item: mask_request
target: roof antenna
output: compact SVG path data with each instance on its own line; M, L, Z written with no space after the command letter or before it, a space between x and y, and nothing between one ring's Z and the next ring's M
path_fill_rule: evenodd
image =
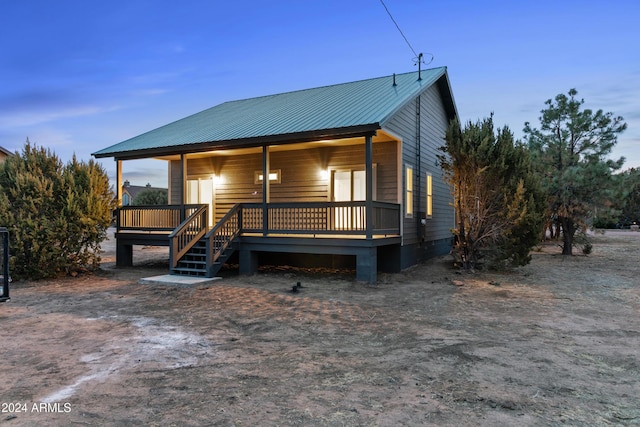
M422 80L421 75L421 64L424 63L423 59L423 53L420 53L417 58L418 72L418 81L420 81Z
M419 66L419 74L418 81L422 80L421 79L421 68L420 64L424 62L422 52L418 55L394 18L384 2L384 0L380 0L380 2L383 6L385 10L401 35L410 49L416 57L415 56L414 60ZM434 58L434 55L430 53L427 54L431 56L431 58L428 63L432 62Z
M427 53L430 57L427 63L423 58L423 53L421 53L415 58L414 59L414 65L418 64L418 79L416 80L420 81L422 80L421 75L421 64L429 64L433 61L434 57L432 53Z

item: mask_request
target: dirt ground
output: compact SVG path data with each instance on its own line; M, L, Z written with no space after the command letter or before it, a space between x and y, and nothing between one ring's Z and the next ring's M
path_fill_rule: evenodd
M381 275L377 286L355 283L353 273L270 269L249 277L238 277L232 270L214 283L189 287L138 284L138 278L166 273L166 248L136 248L133 268L115 269L112 241L105 244L104 264L97 274L49 281L12 283L11 302L0 304L0 426L131 426L277 426L415 426L640 425L640 232L609 232L594 237L594 252L588 256L562 257L554 243L539 247L530 265L508 274L460 275L451 269L449 257L438 258L400 274ZM289 291L298 280L304 285L297 294Z

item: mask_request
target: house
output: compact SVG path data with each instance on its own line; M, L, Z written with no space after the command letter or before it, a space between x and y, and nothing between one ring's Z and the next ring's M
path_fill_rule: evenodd
M13 153L4 148L5 147L0 146L0 163L4 162L6 159L8 157L13 155Z
M114 158L117 166L117 189L121 189L122 163L134 159L154 158L167 164L170 205L147 207L121 206L117 213L117 265L132 265L132 245L147 244L170 245L170 273L213 277L229 256L236 252L241 275L255 272L262 261L276 262L296 254L317 260L347 260L355 266L357 280L376 283L378 271L397 272L431 256L447 253L451 246L454 217L450 188L446 185L436 157L449 123L457 114L446 67L437 68L224 103L93 153L96 158Z
M166 188L152 187L150 183L148 183L144 186L139 186L131 185L129 181L126 179L122 185L121 192L121 206L127 206L132 205L135 199L142 191L149 190L161 191L166 194L168 191Z

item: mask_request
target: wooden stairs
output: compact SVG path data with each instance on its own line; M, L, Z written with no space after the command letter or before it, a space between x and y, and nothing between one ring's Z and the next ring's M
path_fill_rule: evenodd
M179 260L177 265L171 269L171 274L184 276L207 277L213 277L218 273L225 263L233 254L237 247L237 243L232 242L224 248L213 248L214 253L219 252L219 256L211 265L209 269L207 267L207 238L202 238Z
M218 273L224 264L228 260L238 247L238 238L240 234L240 204L233 207L214 227L209 229L206 225L207 221L207 204L201 207L170 234L170 273L175 275L205 277L212 278Z

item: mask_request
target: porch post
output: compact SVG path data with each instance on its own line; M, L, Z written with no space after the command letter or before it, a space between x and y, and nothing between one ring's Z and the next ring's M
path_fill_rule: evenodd
M372 239L373 235L373 165L372 142L372 136L368 134L365 138L365 157L366 179L366 191L365 212L366 230L365 229L366 239Z
M269 228L268 215L268 204L270 201L270 184L269 180L270 166L270 159L269 146L265 145L263 146L262 169L262 174L263 178L262 182L263 198L263 236L267 236Z
M117 205L118 207L122 206L122 194L123 196L122 187L122 160L116 160L116 187Z
M187 165L186 154L180 154L180 178L182 183L180 200L181 200L180 218L180 222L184 221L186 217L185 213L185 209L187 188L187 182L186 175Z
M132 266L133 264L132 245L123 243L119 237L118 239L118 233L120 225L120 213L116 212L116 231L115 235L116 239L116 267L128 266ZM122 197L123 193L122 188L122 160L116 160L116 195L118 208L122 208Z

